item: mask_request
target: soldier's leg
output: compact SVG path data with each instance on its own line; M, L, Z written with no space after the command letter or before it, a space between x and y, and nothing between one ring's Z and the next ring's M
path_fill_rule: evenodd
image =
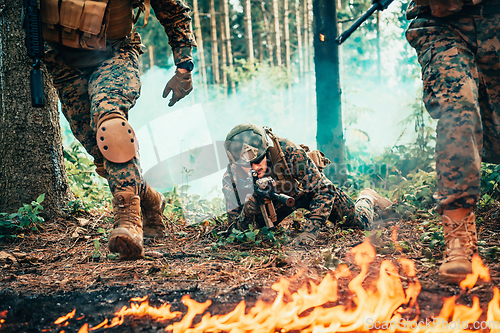
M497 42L498 28L500 24L498 16L489 16L478 21L477 33L482 47L478 48L476 58L477 65L480 69L480 84L479 97L483 129L483 142L482 161L490 163L500 164L500 84L500 69L498 65L500 62L500 46Z
M374 211L374 202L365 198L361 198L354 202L349 195L336 187L333 191L334 197L332 211L328 220L334 223L340 223L341 227L346 228L369 229L373 221Z
M483 145L481 117L478 99L479 76L473 51L468 48L475 43L476 33L474 28L475 24L471 18L462 18L447 26L441 21L418 19L412 22L407 32L407 39L417 52L421 66L424 85L424 103L432 118L438 119L436 147L436 162L438 189L434 196L438 204L438 210L442 216L443 229L446 246L444 261L439 270L440 277L447 283L457 283L471 272L471 256L476 251L477 241L475 226L475 218L472 210L479 197L480 187L480 171L481 159L480 154Z
M90 105L90 99L88 93L88 80L94 68L80 69L72 68L68 66L59 58L54 50L48 50L45 56L44 61L46 67L52 78L53 84L57 90L59 99L61 102L61 109L70 126L72 132L75 137L83 146L86 150L94 159L94 163L97 168L97 173L104 177L103 162L103 158L97 146L95 134L90 125L91 120Z
M89 93L91 98L92 126L96 133L98 144L104 156L104 166L109 186L113 196L113 210L115 218L115 228L110 235L109 247L112 252L119 252L123 259L136 259L144 256L143 243L143 222L141 218L141 196L146 188L146 183L143 178L137 152L138 144L133 130L128 122L128 112L134 105L140 94L140 84L138 65L140 46L128 40L116 47L112 57L101 64L93 73L89 82Z

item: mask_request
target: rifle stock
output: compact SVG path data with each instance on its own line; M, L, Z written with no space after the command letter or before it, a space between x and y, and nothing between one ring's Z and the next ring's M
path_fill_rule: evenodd
M32 103L32 107L42 107L45 105L43 75L41 68L42 59L44 54L44 43L42 33L42 24L37 0L23 0L23 24L26 34L25 44L26 46L28 56L33 59L33 63L30 75L30 83Z

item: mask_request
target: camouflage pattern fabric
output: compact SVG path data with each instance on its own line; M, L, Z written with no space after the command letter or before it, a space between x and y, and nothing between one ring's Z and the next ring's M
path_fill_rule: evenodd
M343 227L356 228L369 228L371 223L368 217L373 216L373 206L369 205L356 205L348 195L338 188L320 172L314 163L303 149L288 139L279 138L279 141L287 164L293 177L302 186L302 194L295 195L296 202L294 207L287 207L273 200L277 216L277 221L280 222L295 210L299 208L304 208L310 211L305 217L310 221L304 224L305 231L316 229L320 226L326 224L327 220L336 223L341 222ZM238 224L242 208L246 198L253 193L253 185L241 167L230 163L223 177L223 186L222 190L225 197L228 222ZM254 219L258 227L263 227L265 223L262 214L257 214ZM268 167L267 174L277 180L272 164L268 158ZM276 186L276 191L283 194L292 195L283 190L287 186ZM248 226L248 221L239 227L244 229ZM238 194L238 199L234 191L233 183Z
M437 125L436 162L438 189L434 196L438 204L438 211L473 207L478 200L480 192L480 170L481 162L500 163L500 76L500 43L498 43L498 33L500 25L500 15L482 16L465 16L461 15L438 19L423 14L412 21L406 33L407 41L416 49L422 70L424 102L428 111L433 118L439 120ZM419 6L411 5L407 13L408 17L414 17Z
M151 0L151 6L153 9L157 18L164 28L169 40L169 44L173 51L174 61L176 65L181 62L192 60L192 47L196 47L195 39L191 27L190 8L181 0Z
M135 103L140 94L140 82L138 64L138 59L140 48L139 44L128 39L123 42L115 45L112 57L103 62L99 66L87 68L74 68L67 66L56 49L48 48L44 60L46 66L52 77L54 87L57 89L63 113L68 121L72 131L75 136L94 159L95 163L104 163L106 177L112 193L126 190L138 194L145 184L141 172L139 161L135 158L126 163L115 163L105 160L97 146L96 138L97 124L98 119L107 114L116 113L128 118L128 111Z
M62 111L69 123L72 131L77 139L94 159L95 164L104 164L105 175L112 193L123 191L129 191L141 195L146 187L139 161L135 158L126 163L114 163L104 159L98 148L95 136L98 120L106 114L114 113L119 114L128 119L128 113L140 95L141 82L139 76L139 66L138 57L142 53L140 35L136 33L122 40L107 40L107 51L102 52L74 49L52 44L47 46L44 61L59 95L62 107ZM192 59L191 50L196 44L191 29L191 20L188 7L180 0L152 0L151 5L158 19L164 27L174 54L175 64Z

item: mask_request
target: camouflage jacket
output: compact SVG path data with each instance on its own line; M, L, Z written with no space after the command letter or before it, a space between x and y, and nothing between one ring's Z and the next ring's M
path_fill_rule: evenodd
M417 5L415 0L414 0L409 3L406 13L406 16L408 20L409 20L413 19L420 15L430 15L430 7L428 6ZM477 5L495 5L500 4L500 0L483 0L482 2ZM462 0L462 4L468 6L473 5L473 4L472 0ZM447 18L452 18L452 16L451 16Z
M303 196L309 200L308 208L310 213L305 216L311 219L314 219L321 223L326 221L332 210L334 200L335 186L318 169L311 159L303 149L288 139L279 138L280 145L283 152L285 160L293 177L298 183L303 193L298 195ZM247 176L240 167L230 164L224 174L222 188L226 203L226 210L228 214L228 222L232 223L238 220L247 195L253 193L253 185L249 184L250 180L245 179ZM278 179L273 172L271 163L269 163L271 170L270 175L276 180ZM275 209L279 210L281 205L274 201ZM234 188L236 186L239 199L239 204Z
M164 28L169 40L169 44L173 51L174 60L176 65L181 62L192 60L192 47L196 46L195 39L191 29L191 25L190 8L181 0L151 0L151 6L154 11L157 18Z

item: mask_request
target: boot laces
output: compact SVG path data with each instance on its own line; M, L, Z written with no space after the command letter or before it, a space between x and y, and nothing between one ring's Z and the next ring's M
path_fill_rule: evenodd
M471 235L472 231L469 230L467 220L463 219L460 223L456 224L454 229L446 235L445 239L446 251L446 261L458 259L464 259L470 260L474 252L473 247L474 247L473 242L474 243L473 239Z

